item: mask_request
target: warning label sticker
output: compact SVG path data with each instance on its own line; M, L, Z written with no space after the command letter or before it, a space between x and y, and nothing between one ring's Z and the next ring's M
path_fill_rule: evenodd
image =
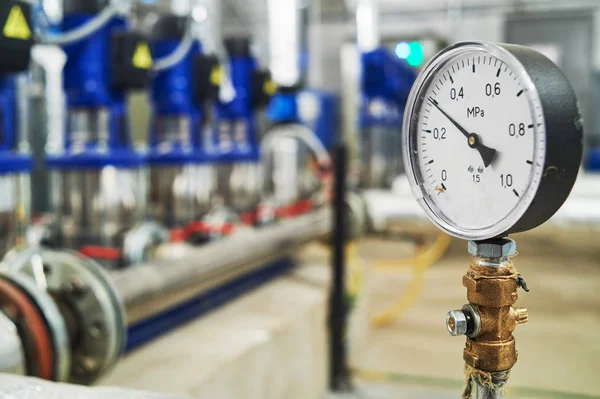
M212 70L209 77L210 81L211 84L215 86L219 86L221 83L223 79L223 70L221 66L215 66Z
M3 35L8 38L16 39L21 40L27 40L32 37L32 33L24 14L20 6L15 4L11 9L3 29Z
M147 43L143 42L137 45L132 61L133 66L139 69L149 69L153 66L153 61L149 47Z

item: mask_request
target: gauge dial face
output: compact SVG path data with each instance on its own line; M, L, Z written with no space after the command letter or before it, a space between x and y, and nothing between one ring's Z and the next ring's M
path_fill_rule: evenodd
M405 157L414 192L431 219L446 232L464 239L486 239L502 234L518 221L531 204L540 182L545 158L545 131L543 111L535 86L523 67L509 52L490 44L469 44L438 55L426 68L414 87L406 113L404 130L405 140Z

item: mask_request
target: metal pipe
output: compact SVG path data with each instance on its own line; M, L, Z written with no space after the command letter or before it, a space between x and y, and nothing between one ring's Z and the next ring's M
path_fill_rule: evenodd
M257 230L252 229L242 230L231 236L199 248L191 248L185 257L175 262L168 260L138 265L124 270L112 271L110 275L125 305L128 324L150 317L189 299L226 281L277 260L287 257L300 246L314 239L321 238L331 231L331 213L328 207L313 213Z
M475 399L502 399L504 396L504 389L505 388L501 387L497 388L499 389L491 388L485 386L478 381L476 384L476 390Z
M490 373L490 380L486 385L477 376L471 376L471 380L468 385L470 390L466 392L465 396L474 399L500 399L504 398L505 386L510 375L510 371L504 371L502 372Z

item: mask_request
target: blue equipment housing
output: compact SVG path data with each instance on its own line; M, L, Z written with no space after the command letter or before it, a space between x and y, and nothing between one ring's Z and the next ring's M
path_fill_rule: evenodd
M297 100L297 91L291 91L283 90L274 95L267 109L267 117L269 121L275 124L292 123L299 123Z
M0 174L7 174L30 173L33 167L33 161L31 156L27 154L20 154L17 149L18 139L18 117L17 106L16 83L15 78L10 75L0 76Z
M404 108L413 84L416 79L416 73L405 61L398 58L385 49L378 49L361 55L362 70L361 79L361 100L360 123L361 128L377 125L401 127ZM383 113L379 108L374 110L371 106L375 100L384 105Z
M416 78L416 73L405 61L398 58L387 50L380 48L361 55L362 72L360 81L361 99L359 114L359 140L360 144L362 169L361 176L361 186L367 188L381 188L390 186L394 178L403 172L401 136L404 109L412 86Z
M86 111L95 112L103 109L108 111L108 137L85 140L84 148L73 148L73 144L77 141L77 132L72 131L70 125L65 135L63 154L51 155L47 157L48 166L58 169L99 169L109 165L122 168L137 168L143 164L145 158L134 150L128 120L128 108L126 100L126 87L119 87L115 84L116 76L115 54L120 50L116 37L126 35L128 26L127 21L120 17L113 17L107 24L86 38L67 45L63 48L67 56L67 60L64 70L64 88L67 100L68 111ZM91 12L78 11L64 15L60 31L68 31L87 23L94 18L95 14ZM120 59L124 63L131 63L130 59Z
M283 90L277 93L272 99L267 110L267 117L271 123L277 124L296 123L306 126L315 134L326 149L330 151L332 150L336 140L336 133L339 121L338 114L338 98L332 93L322 90L308 89L296 92Z
M202 138L203 112L195 100L194 85L195 74L194 69L195 60L201 53L201 45L195 42L186 55L175 65L165 70L157 72L152 81L151 88L151 96L153 111L153 118L149 138L149 149L148 161L150 165L176 165L188 163L204 163L208 159L202 147ZM180 117L187 118L189 122L188 126L189 130L187 138L172 140L168 148L162 148L161 144L165 138L160 136L158 125L160 120ZM152 44L152 53L154 58L164 57L172 53L180 44L179 40L167 38L159 40L154 40Z
M326 149L331 152L333 150L336 140L336 134L339 122L338 113L338 98L332 93L321 90L310 89L300 92L298 97L299 105L299 123L303 124L313 131Z
M600 171L600 149L596 148L591 148L588 152L586 156L584 165L586 170L591 172L596 173Z
M250 53L250 45L248 39L226 39L226 44L229 54L229 66L232 84L235 90L235 97L229 102L216 101L215 110L215 122L214 131L208 146L214 149L212 159L217 163L259 163L259 145L257 135L257 128L255 95L256 83L255 78L259 72L257 63ZM229 142L224 142L223 138L227 138Z
M23 1L7 0L0 3L0 26L5 28L0 31L0 47L6 55L0 64L0 174L10 174L29 173L33 167L32 157L28 154L20 154L17 147L19 138L18 133L19 129L17 103L18 105L16 79L13 74L25 71L29 67L30 57L30 51L33 44L31 4ZM14 37L7 33L6 27L9 23L10 17L15 9L19 10L24 18L21 22L29 29L29 36Z

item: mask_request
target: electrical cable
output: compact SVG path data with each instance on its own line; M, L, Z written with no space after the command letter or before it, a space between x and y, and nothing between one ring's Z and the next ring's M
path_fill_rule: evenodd
M86 23L67 32L57 35L40 35L39 40L44 44L63 46L79 41L93 34L109 23L112 18L123 13L125 9L125 5L118 6L115 0L108 5L96 16Z
M191 50L195 40L193 36L192 27L192 23L191 18L187 24L184 36L174 51L168 55L158 59L155 59L153 63L153 69L156 73L170 68L174 66L180 62Z

